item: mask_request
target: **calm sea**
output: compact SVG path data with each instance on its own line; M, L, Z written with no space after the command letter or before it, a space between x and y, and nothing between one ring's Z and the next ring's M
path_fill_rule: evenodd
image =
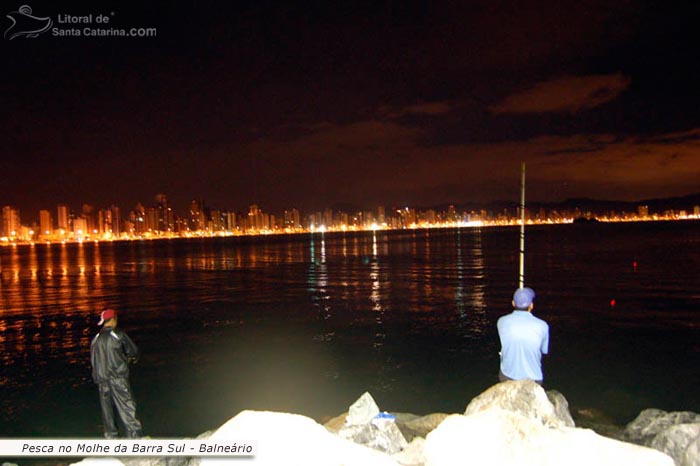
M470 399L497 381L499 347L495 325L497 318L510 311L510 300L518 282L518 228L453 229L52 245L0 247L0 432L5 436L100 437L101 431L97 391L90 379L89 342L97 330L97 311L109 306L120 310L120 325L142 349L142 359L132 372L132 382L146 434L153 436L190 436L215 427L244 408L289 411L320 419L341 413L362 393L369 390L383 410L416 412L462 412ZM700 221L543 226L527 228L526 283L537 291L535 313L551 324L551 355L545 360L546 386L562 391L574 408L599 408L623 424L645 408L700 410Z

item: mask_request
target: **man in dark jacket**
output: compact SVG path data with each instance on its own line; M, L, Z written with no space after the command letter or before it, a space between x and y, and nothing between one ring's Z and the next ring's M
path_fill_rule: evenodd
M100 331L91 342L91 360L93 381L99 386L100 400L105 438L115 438L119 435L114 415L115 408L126 430L127 438L137 438L142 436L142 425L136 418L136 404L134 400L129 381L129 364L137 361L139 354L138 349L131 339L121 329L117 328L117 315L115 310L107 309L101 313L101 318L99 325L105 324Z

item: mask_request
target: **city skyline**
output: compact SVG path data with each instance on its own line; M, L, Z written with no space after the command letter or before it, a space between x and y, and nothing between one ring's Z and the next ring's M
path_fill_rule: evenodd
M329 207L315 211L307 211L293 206L278 212L268 212L256 204L250 204L246 211L208 207L203 199L191 199L188 209L174 209L166 194L160 193L154 196L151 204L138 201L131 210L114 204L107 207L97 207L86 203L76 210L65 204L57 204L54 212L42 208L38 213L38 220L28 221L22 219L19 208L5 204L0 211L0 245L18 242L105 240L231 235L240 234L298 233L320 231L370 230L385 229L389 230L446 227L498 226L520 224L523 218L529 223L544 224L602 220L603 222L700 219L700 193L679 198L650 200L622 203L584 199L572 200L563 203L526 205L524 218L520 213L520 205L514 202L488 205L408 206L404 207L377 205L373 208Z
M407 207L426 210L431 209L443 209L450 205L462 207L468 210L481 209L491 210L501 208L505 206L513 207L520 203L520 199L497 199L486 202L481 202L471 199L464 199L451 201L438 204L408 204L387 203L380 199L360 205L348 203L322 204L316 203L317 207L305 205L289 205L281 204L282 208L274 209L251 199L241 205L232 205L231 201L215 205L209 202L202 196L189 197L187 201L178 205L171 201L171 194L155 193L145 199L134 199L124 204L109 202L105 204L99 204L89 199L82 199L77 203L70 203L63 200L55 200L46 205L42 205L35 211L26 208L21 204L13 204L0 197L0 207L7 206L22 212L22 217L26 220L29 216L34 221L38 220L42 210L55 210L56 206L66 206L71 212L79 212L84 207L105 209L115 207L122 209L131 210L139 206L145 208L159 203L159 197L164 196L168 205L178 212L185 212L193 202L197 202L209 209L236 212L246 211L252 206L260 206L268 210L277 213L293 208L303 211L324 210L329 209L353 212L373 209L379 206L391 209ZM531 201L538 205L554 205L580 201L586 203L590 202L631 204L641 204L668 199L700 197L700 192L693 192L667 198L641 198L629 200L590 198L585 197L564 199L556 202L552 202L537 200Z
M568 0L553 2L426 2L417 0L315 4L243 1L230 4L191 2L172 4L125 5L110 1L31 5L34 16L53 19L54 29L36 37L5 37L1 47L9 66L0 78L3 100L2 125L5 135L0 162L1 200L31 213L59 199L68 204L125 205L159 192L172 193L172 204L185 205L195 194L218 206L244 206L253 202L279 212L289 203L313 210L336 204L438 205L517 199L520 161L528 163L528 198L546 203L581 197L630 201L683 195L700 189L700 127L697 55L699 8L695 2ZM154 33L138 37L57 34L68 29L98 28L97 18L108 18L109 28L146 28ZM64 24L67 17L84 18L88 25ZM7 6L5 14L18 13L19 4Z

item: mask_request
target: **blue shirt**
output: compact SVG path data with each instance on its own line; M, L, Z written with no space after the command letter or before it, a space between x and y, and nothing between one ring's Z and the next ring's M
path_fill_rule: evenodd
M497 327L501 344L501 361L500 368L502 373L509 378L516 380L527 379L542 381L543 377L541 362L541 356L548 353L549 339L549 327L545 321L536 317L529 312L516 310L511 313L500 318L497 323Z

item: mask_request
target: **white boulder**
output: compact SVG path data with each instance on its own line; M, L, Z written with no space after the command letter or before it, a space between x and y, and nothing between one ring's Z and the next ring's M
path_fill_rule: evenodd
M677 466L700 466L700 456L698 453L698 447L700 444L700 423L692 424L678 424L665 429L655 436L649 446L667 454L673 458Z
M688 411L672 412L668 412L657 409L645 409L631 422L626 426L622 434L624 440L649 446L657 435L669 428L681 424L687 424L700 423L700 414Z
M425 443L425 439L421 437L416 437L408 444L406 448L400 452L391 456L402 466L423 466L425 462L424 449Z
M124 466L123 462L115 458L104 458L97 457L93 458L87 458L80 461L76 463L72 463L71 466Z
M236 441L257 441L257 455L250 460L244 460L245 464L252 464L258 466L398 466L397 462L387 455L348 441L330 433L324 427L307 417L299 415L284 413L256 411L243 411L223 425L209 437L209 441L223 440ZM241 458L217 458L203 457L200 462L201 466L226 464L241 465Z
M674 466L673 459L655 450L602 437L589 430L572 428L550 428L543 425L540 419L532 419L515 412L495 407L468 415L454 415L449 417L427 436L424 451L426 461L425 466L455 466L460 465L517 466L617 466L624 465L647 466Z
M468 415L495 408L518 413L529 419L538 420L543 425L549 427L573 427L574 423L568 410L568 404L561 393L555 398L559 409L555 408L544 389L538 384L530 380L520 380L500 383L491 387L470 402L465 411L465 415Z
M372 396L368 392L364 392L350 407L346 419L346 425L352 426L357 425L363 425L368 423L379 414L380 411L378 406Z

